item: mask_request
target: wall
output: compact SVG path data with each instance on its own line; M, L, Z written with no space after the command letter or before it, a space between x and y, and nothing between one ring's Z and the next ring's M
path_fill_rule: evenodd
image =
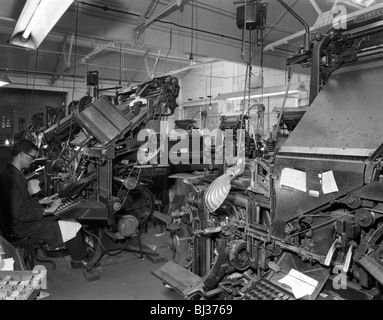
M242 111L242 99L232 101L219 99L220 94L235 92L243 92L245 85L246 66L242 64L238 64L225 61L220 61L204 65L199 68L191 69L179 79L181 88L179 100L180 107L176 110L175 120L182 119L190 119L198 110L201 111L194 119L198 128L203 129L205 122L207 128L211 130L219 127L220 119L221 115L240 115ZM250 85L252 90L261 86L263 77L263 87L274 87L281 86L286 87L287 81L287 72L280 70L269 68L261 68L253 65ZM278 113L275 109L280 109L283 103L283 96L277 97L266 97L259 99L246 100L245 108L245 112L249 110L254 104L259 103L264 104L265 108L263 123L264 128L261 133L267 140L270 131L277 122ZM307 93L302 93L290 98L286 98L285 107L307 106ZM309 76L305 74L293 73L291 83L296 85L303 82L307 85L309 80ZM256 129L259 122L257 108L253 107L249 113L254 128ZM207 120L201 118L202 111L206 111L207 115Z
M28 75L13 75L11 78L12 84L5 87L0 88L0 111L2 106L14 106L14 122L13 120L14 133L19 132L19 118L25 118L25 126L30 115L41 112L45 112L45 106L64 107L67 115L69 105L73 100L77 101L87 94L86 76L73 78L74 77L61 77L56 80L52 86L51 81L51 77L30 74ZM99 88L101 89L114 87L117 84L107 81L99 81ZM114 91L102 91L100 95L114 96ZM33 100L32 98L33 91Z
M19 119L25 119L24 128L27 126L28 120L31 125L32 116L37 113L45 113L45 107L49 106L57 108L62 108L65 106L66 94L65 92L60 92L48 91L15 89L6 87L4 88L0 88L0 106L12 106L14 110L13 125L13 135L19 131Z
M217 61L213 63L207 63L183 73L174 75L179 79L181 90L177 101L179 105L174 115L168 118L169 124L169 131L173 129L175 120L191 118L196 112L200 111L195 118L197 127L213 129L218 128L221 115L240 115L242 110L242 100L231 101L217 99L220 94L243 91L245 86L246 65L223 61ZM71 100L78 100L86 95L87 90L85 77L77 77L75 83L72 78L58 78L52 87L49 78L29 75L29 78L12 78L12 86L5 88L0 88L0 105L15 105L14 125L15 131L18 131L18 117L28 118L31 107L31 114L45 111L45 106L50 105L57 107L64 104L67 108ZM287 72L275 69L252 66L251 88L256 88L262 84L262 74L264 87L286 85L287 79ZM263 136L267 137L268 133L277 120L277 113L273 110L282 106L283 97L276 97L247 101L245 107L246 112L254 103L263 103L265 107ZM286 107L296 107L303 104L304 99L296 98L286 100ZM308 80L308 76L304 74L293 74L293 84ZM254 108L249 112L255 127L258 120L257 110ZM116 83L100 82L100 88L112 88ZM31 88L34 88L34 97L31 104ZM113 95L114 92L104 91L102 95ZM16 90L14 95L9 93L11 89ZM203 119L202 114L207 114Z
M11 153L11 148L2 146L0 146L0 170L8 163L10 162L12 158Z

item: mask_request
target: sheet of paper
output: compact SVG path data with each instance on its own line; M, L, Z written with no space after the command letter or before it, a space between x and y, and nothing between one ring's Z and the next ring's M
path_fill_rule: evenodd
M66 242L72 239L76 236L77 233L81 228L82 227L80 223L74 220L60 220L58 221L63 240L65 242Z
M297 300L307 295L311 295L314 291L318 284L318 281L292 268L289 273L283 278L279 280L279 282L287 285L291 288L294 295Z
M322 173L322 188L323 194L326 194L339 191L337 186L335 178L332 170L330 171L329 171Z
M12 258L5 258L7 259L3 259L0 263L0 270L3 271L13 271L14 269L14 259Z
M281 185L287 186L301 191L306 192L307 187L306 186L306 172L304 172L297 170L289 168L283 168L281 173L281 177L280 181Z

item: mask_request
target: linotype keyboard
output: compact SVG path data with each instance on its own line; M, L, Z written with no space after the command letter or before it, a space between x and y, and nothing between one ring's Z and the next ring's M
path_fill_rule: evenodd
M278 286L272 282L266 279L260 279L255 282L249 287L244 291L244 295L243 300L296 300L292 293L289 292Z
M60 216L62 215L66 212L74 208L79 204L87 200L81 197L79 198L72 199L68 198L63 199L61 204L60 205L56 210L54 213L54 216Z

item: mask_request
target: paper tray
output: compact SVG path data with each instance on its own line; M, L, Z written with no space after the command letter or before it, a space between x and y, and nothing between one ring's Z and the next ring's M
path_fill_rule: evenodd
M307 262L303 262L300 257L297 256L290 253L284 253L281 258L278 262L280 269L278 272L272 271L266 278L272 282L276 285L292 293L292 291L290 287L281 284L279 280L285 277L293 268L301 273L318 281L316 288L310 296L306 296L300 299L307 300L316 300L316 299L326 283L330 275L329 270L324 268L318 263L312 265Z

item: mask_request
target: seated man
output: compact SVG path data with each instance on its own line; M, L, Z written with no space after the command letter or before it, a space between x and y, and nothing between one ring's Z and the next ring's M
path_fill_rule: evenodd
M91 258L88 256L81 231L81 225L76 221L56 221L54 216L49 216L61 205L61 199L57 199L57 194L47 198L39 200L32 197L28 189L28 183L23 174L23 170L29 167L38 154L38 147L28 140L24 139L15 144L12 150L12 161L0 171L0 201L2 208L2 213L8 226L13 234L18 237L30 237L33 239L40 240L54 247L61 247L65 245L72 259L71 264L72 268L83 268L88 270L92 270Z

